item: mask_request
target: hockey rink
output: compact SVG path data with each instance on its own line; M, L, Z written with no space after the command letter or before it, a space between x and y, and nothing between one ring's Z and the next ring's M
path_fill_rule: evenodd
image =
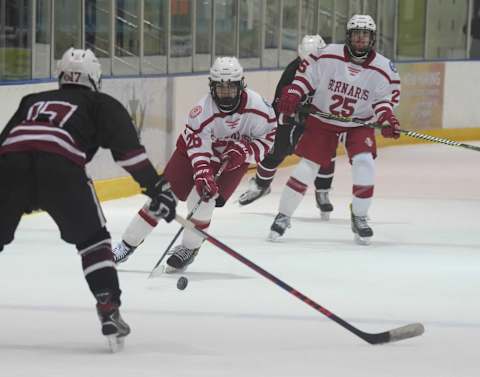
M101 332L94 301L87 287L75 248L61 241L55 224L44 214L25 217L17 231L16 240L0 254L0 376L47 376L52 377L119 376L298 377L314 376L353 377L474 377L479 375L480 305L480 152L436 144L390 147L379 150L374 201L370 213L371 225L375 233L371 246L360 246L353 242L348 209L351 192L351 171L345 156L339 156L331 198L335 209L329 222L321 222L311 188L292 219L292 227L278 243L266 242L266 236L276 213L280 194L292 168L284 168L278 172L271 194L242 209L234 201L246 187L250 172L225 208L216 209L209 233L334 313L364 331L381 332L414 322L422 322L426 330L422 336L396 343L372 346L212 245L205 243L195 262L184 275L190 280L184 292L176 288L177 275L147 279L148 274L178 229L178 224L161 224L127 262L119 266L123 302L122 315L132 328L123 352L110 355ZM114 243L145 200L142 196L102 203ZM178 212L185 216L185 206L181 203Z

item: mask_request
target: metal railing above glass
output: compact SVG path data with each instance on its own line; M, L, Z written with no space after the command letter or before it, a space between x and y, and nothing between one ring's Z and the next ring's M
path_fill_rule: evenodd
M0 81L50 79L55 77L56 62L68 47L89 48L93 50L101 62L104 76L124 76L181 74L207 71L217 55L236 55L246 69L282 69L295 57L298 43L305 34L319 34L329 43L344 43L345 25L350 16L357 13L369 13L377 22L377 49L392 60L401 61L480 59L480 0L460 0L448 2L435 0L216 0L0 0Z

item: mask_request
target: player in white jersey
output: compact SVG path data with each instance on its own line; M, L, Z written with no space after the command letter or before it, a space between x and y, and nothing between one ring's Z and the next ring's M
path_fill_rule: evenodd
M317 56L311 55L303 60L291 85L285 87L278 106L279 120L294 113L303 95L315 91L311 105L314 110L343 117L349 117L366 122L375 122L386 125L382 130L383 137L398 138L400 125L392 110L399 103L400 93L400 78L393 63L374 50L376 31L376 25L369 15L354 15L347 23L345 45L332 44L323 49ZM374 233L367 222L367 213L372 201L374 186L374 160L377 154L374 129L357 123L328 120L313 113L306 119L306 128L296 150L301 159L287 183L280 200L279 211L271 227L269 238L274 240L281 236L290 225L290 218L300 203L308 187L313 181L320 166L329 163L338 143L338 134L345 133L345 145L352 167L353 186L352 190L353 196L351 206L351 225L357 241L367 245Z
M187 201L188 211L195 209L190 220L198 227L202 229L208 228L215 207L222 207L233 193L247 170L250 163L256 163L262 160L273 144L277 124L274 111L270 104L257 93L246 88L243 73L243 69L235 57L221 57L216 59L210 70L210 93L200 100L190 111L186 121L186 127L178 138L176 149L167 164L164 173L171 185L171 189L179 200ZM158 221L149 211L148 202L138 213L124 233L121 243L114 248L116 262L123 262L154 228ZM173 248L173 253L167 260L167 272L183 269L194 260L203 239L191 231L185 230L181 244ZM223 172L215 178L216 173L226 160Z

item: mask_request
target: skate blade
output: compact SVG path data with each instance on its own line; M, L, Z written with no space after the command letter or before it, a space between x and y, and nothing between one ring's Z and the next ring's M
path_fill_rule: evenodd
M125 337L119 337L116 335L107 335L106 337L108 346L111 352L112 353L116 353L122 351L124 348Z
M165 265L164 268L164 273L169 274L182 273L186 271L187 267L181 268L177 268L167 265Z
M256 197L252 198L242 198L242 196L237 200L239 205L242 206L244 206L250 204L267 195L270 194L271 190L270 186L269 188L262 193Z
M365 246L370 245L372 237L361 237L357 234L355 234L355 238L354 238L356 243L360 245Z
M281 235L279 233L272 231L271 231L267 237L267 240L271 242L276 242L280 239Z
M321 212L320 215L321 220L324 221L329 221L330 219L330 212Z

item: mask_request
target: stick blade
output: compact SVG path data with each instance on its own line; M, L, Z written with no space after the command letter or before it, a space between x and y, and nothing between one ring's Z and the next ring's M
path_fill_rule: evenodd
M381 344L395 342L419 336L423 334L425 330L423 324L419 323L413 323L388 331L382 333L374 334L368 334L364 339L371 344Z
M389 331L389 342L393 342L402 340L419 336L423 334L425 330L423 324L419 323L409 324Z
M155 267L150 273L148 277L148 279L155 278L161 276L165 271L165 267L162 265L158 265L160 266Z

